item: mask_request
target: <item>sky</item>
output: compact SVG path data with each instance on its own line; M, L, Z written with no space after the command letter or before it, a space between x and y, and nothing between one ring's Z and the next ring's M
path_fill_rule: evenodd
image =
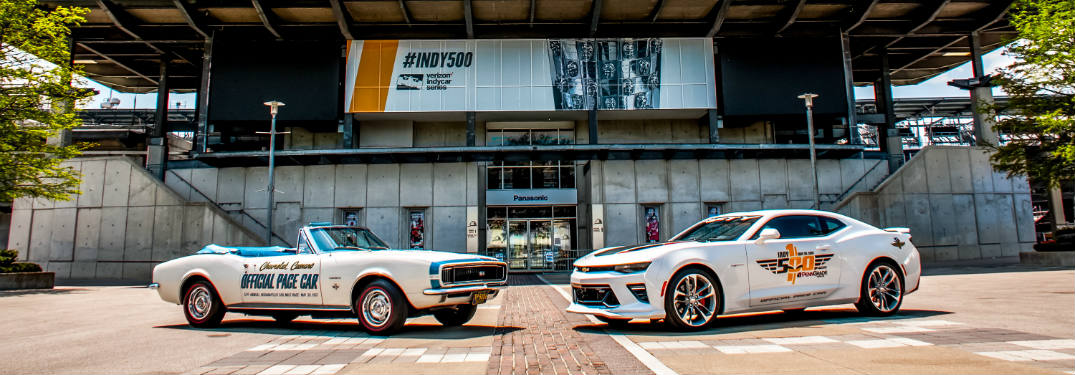
M893 89L893 95L897 98L932 97L954 97L969 96L968 92L953 87L947 86L947 82L956 79L972 78L972 68L968 62L952 70L916 85L906 86L898 86ZM101 108L101 104L111 98L117 98L121 101L116 108L122 109L139 108L150 109L155 108L157 95L153 93L145 94L131 94L117 92L89 79L89 86L99 92L90 102L83 107L92 109ZM990 73L994 72L997 68L1009 65L1014 60L1009 56L1003 55L1003 47L983 56L983 61L986 71ZM174 94L170 94L169 108L195 108L196 100L196 94ZM854 88L856 99L873 99L874 95L872 86ZM999 94L998 89L994 89L994 94Z

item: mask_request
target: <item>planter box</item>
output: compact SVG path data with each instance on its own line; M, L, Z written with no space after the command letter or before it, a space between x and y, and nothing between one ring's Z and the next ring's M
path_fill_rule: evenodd
M52 289L55 281L55 272L21 272L19 273L0 273L0 290L27 289Z
M1031 252L1020 252L1020 263L1025 265L1048 266L1052 266L1071 267L1075 266L1075 251L1062 251L1042 252L1035 251Z

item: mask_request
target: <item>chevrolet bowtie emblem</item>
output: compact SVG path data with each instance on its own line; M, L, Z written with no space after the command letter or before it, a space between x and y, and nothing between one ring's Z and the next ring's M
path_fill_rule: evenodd
M900 240L897 236L891 244L896 247L902 249L902 247L907 243L900 241Z
M334 283L332 287L334 288L332 289L339 289L339 283Z

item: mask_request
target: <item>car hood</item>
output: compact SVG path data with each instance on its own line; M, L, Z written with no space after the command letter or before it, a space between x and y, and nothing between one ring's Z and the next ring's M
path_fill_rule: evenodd
M577 266L603 266L652 261L657 258L669 252L699 246L700 242L690 241L672 241L674 242L654 243L641 245L621 246L605 248L595 251L577 260L574 264Z
M483 256L475 254L425 250L410 250L390 249L388 250L376 250L371 252L359 251L342 251L334 252L333 255L352 256L368 256L372 254L378 257L389 258L398 258L414 260L419 259L427 261L430 263L445 262L468 261L499 261L495 258Z

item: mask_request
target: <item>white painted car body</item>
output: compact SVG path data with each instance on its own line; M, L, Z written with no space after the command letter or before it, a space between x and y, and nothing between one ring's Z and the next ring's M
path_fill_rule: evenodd
M804 308L814 306L852 303L859 300L864 273L871 262L886 257L901 267L906 295L918 288L921 272L920 254L913 244L908 230L904 228L879 229L863 222L835 213L811 210L765 210L761 211L731 213L706 219L685 230L678 237L707 222L733 217L759 217L753 224L734 240L705 242L679 241L630 247L615 247L598 250L577 260L571 278L573 290L583 286L609 285L618 300L618 306L599 305L592 303L580 304L576 296L567 312L595 315L613 319L633 318L662 319L666 317L664 294L666 285L677 271L693 265L704 267L715 274L723 295L721 314ZM839 220L847 226L821 237L757 240L752 238L772 219L790 215L811 215ZM643 272L628 273L606 270L608 266L629 264L651 262ZM810 258L812 269L788 272L788 257ZM640 301L628 288L627 284L644 284L649 302ZM791 246L797 251L786 255Z
M304 242L316 228L349 228L341 225L300 228L299 249L269 248L230 248L211 245L197 254L158 264L153 271L154 286L164 301L181 304L185 285L194 278L203 278L209 281L228 310L252 313L287 310L303 314L334 312L353 312L354 289L362 282L375 278L387 279L401 290L410 305L412 314L439 307L469 304L474 292L487 292L490 299L506 286L507 264L492 258L472 254L418 250L365 250L327 251L318 247L317 241ZM503 268L502 277L473 282L444 284L441 270L446 267L465 267L494 264Z

